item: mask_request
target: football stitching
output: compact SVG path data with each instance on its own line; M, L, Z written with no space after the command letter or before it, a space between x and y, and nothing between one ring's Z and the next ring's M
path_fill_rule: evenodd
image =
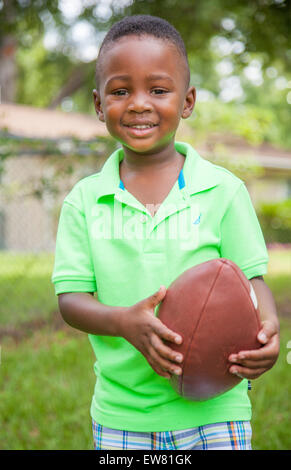
M211 293L214 287L218 277L224 265L224 261L220 267L210 288L203 307L193 332L189 343L188 350L187 350L184 363L186 363L187 358L192 344L193 338L197 330L204 311L205 309ZM180 393L183 394L184 390L183 380L184 376L184 367L183 370L181 377L180 384Z

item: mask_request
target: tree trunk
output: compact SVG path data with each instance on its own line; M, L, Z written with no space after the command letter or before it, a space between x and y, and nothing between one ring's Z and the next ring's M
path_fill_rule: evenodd
M5 36L1 42L0 51L0 102L14 102L16 93L17 66L15 60L16 44L16 40L11 36Z

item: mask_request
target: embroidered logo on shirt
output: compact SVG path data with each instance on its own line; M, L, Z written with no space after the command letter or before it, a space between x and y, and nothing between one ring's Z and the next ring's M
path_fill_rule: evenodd
M198 225L200 223L202 214L200 213L199 217L193 222L194 225Z

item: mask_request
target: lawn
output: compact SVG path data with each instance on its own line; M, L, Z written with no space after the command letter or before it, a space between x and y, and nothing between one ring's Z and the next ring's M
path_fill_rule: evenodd
M50 280L53 267L54 256L46 253L36 255L26 254L14 254L3 252L0 255L0 327L5 325L14 326L19 326L22 322L26 322L41 318L44 319L49 319L51 312L57 309L57 300L54 294L54 289Z
M89 413L91 397L95 380L93 369L93 354L86 335L63 330L53 332L45 327L16 345L12 339L6 338L2 343L1 366L1 389L0 412L1 417L0 448L13 450L40 449L92 449L92 440L91 423Z
M52 313L56 308L56 302L50 282L53 257L45 254L38 260L34 257L15 257L11 264L11 255L1 256L0 315L0 332L9 327L11 331L1 338L1 385L0 414L2 418L2 425L0 431L0 449L92 449L91 421L89 411L95 380L93 369L94 358L92 350L86 335L55 321ZM278 308L281 327L281 350L279 358L274 368L252 383L252 389L249 393L253 406L253 449L291 449L290 419L291 415L291 365L287 361L291 337L291 294L290 290L291 270L291 251L270 251L270 269L266 281L273 292ZM36 325L39 318L43 320L43 325ZM35 328L30 327L36 321Z

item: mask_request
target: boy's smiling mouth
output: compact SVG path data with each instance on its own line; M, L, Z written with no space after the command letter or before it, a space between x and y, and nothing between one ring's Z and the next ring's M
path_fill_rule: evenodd
M158 126L158 124L155 124L151 122L147 122L143 123L134 122L132 123L127 123L123 124L128 130L130 134L131 134L137 137L141 137L146 136L152 132L154 128Z
M151 128L156 126L158 125L152 122L146 121L135 121L133 122L126 123L122 124L126 127L128 127L138 129L144 129Z
M151 125L147 124L149 125L126 125L126 127L128 127L136 129L148 129L154 127L155 127L155 125Z

